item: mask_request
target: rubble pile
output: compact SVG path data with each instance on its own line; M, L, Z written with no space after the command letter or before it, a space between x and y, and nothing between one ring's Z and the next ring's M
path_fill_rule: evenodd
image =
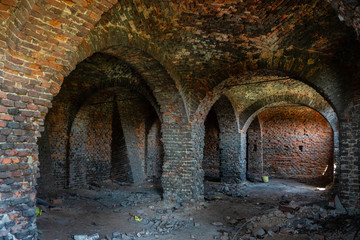
M181 220L177 220L174 218L162 216L161 218L143 218L141 222L147 230L139 233L137 233L138 237L145 235L147 236L151 235L162 234L167 234L174 230L181 229L188 225L190 221Z
M141 224L143 228L142 231L131 233L114 232L111 236L107 236L100 240L129 240L142 239L150 237L149 239L159 238L160 235L168 234L172 231L184 228L190 223L190 221L180 220L175 219L175 217L171 216L165 216L150 218L143 217L131 214L130 215L131 217L127 220L137 224ZM72 239L78 239L78 235L74 235ZM84 240L88 240L86 237Z
M305 206L299 206L293 201L286 206L280 204L278 208L268 210L266 214L259 216L255 216L249 219L245 219L237 223L234 230L230 235L230 239L243 240L251 240L271 238L272 239L277 239L281 235L289 235L300 238L307 236L303 239L314 239L318 240L325 239L331 239L331 235L326 231L330 229L324 229L324 225L328 223L330 219L337 221L340 218L345 216L350 217L347 215L343 215L344 213L330 203L328 206L322 207L316 204ZM355 234L357 224L352 224L355 226L347 229L353 231ZM345 239L340 237L332 239Z

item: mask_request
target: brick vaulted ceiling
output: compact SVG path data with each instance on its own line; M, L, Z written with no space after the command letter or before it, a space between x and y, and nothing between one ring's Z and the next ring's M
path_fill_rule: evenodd
M4 57L2 65L7 79L16 81L19 86L25 84L19 76L19 72L30 80L30 85L44 90L47 99L59 91L63 78L69 74L79 62L96 52L114 45L121 45L137 49L158 60L170 75L184 99L189 113L195 112L204 98L223 81L230 78L237 78L240 84L242 76L264 69L276 70L308 83L341 110L343 101L338 99L339 95L345 96L349 81L353 81L357 73L359 46L355 36L358 29L358 7L350 1L334 1L332 5L324 1L236 1L232 0L210 1L161 1L69 0L65 1L49 0L2 0L0 4L1 24L0 47ZM4 88L11 88L12 84L4 80ZM338 19L343 20L352 28L348 28Z
M0 0L0 177L2 210L9 216L2 218L12 223L1 236L11 231L17 234L16 238L33 239L36 234L35 212L36 180L39 165L37 139L44 128L44 119L54 97L62 88L71 90L67 93L77 102L79 95L71 95L78 88L84 96L93 93L93 87L101 86L104 82L119 83L120 87L128 83L148 100L159 116L164 150L162 185L165 199L179 203L188 202L195 203L203 200L203 172L201 168L204 132L203 123L212 105L219 116L219 129L226 125L228 131L221 133L228 142L223 146L224 166L228 168L226 179L245 180L244 135L239 134L233 110L242 123L248 120L239 114L243 111L247 117L267 104L286 102L290 104L303 104L317 110L331 120L334 115L339 116L339 159L341 170L339 177L339 194L349 211L359 212L359 186L360 178L359 145L360 134L359 127L360 85L359 4L357 0L289 0L269 1L247 0L47 0ZM265 81L270 84L257 85L252 83Z

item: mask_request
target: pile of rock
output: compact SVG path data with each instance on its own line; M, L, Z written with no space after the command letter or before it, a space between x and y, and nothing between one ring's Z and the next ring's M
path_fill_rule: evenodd
M188 225L189 221L182 220L178 220L172 217L166 216L162 216L159 218L138 218L131 218L131 221L138 221L139 224L143 224L146 229L141 232L136 234L139 237L146 235L145 236L155 235L162 234L167 234L174 230L181 229Z
M304 206L300 206L293 202L289 202L291 203L287 206L280 205L277 209L271 209L267 211L267 214L260 216L256 216L246 220L245 222L240 223L236 226L235 231L231 233L232 239L252 239L264 239L268 237L273 237L277 235L298 235L305 234L309 235L314 239L324 239L324 236L318 233L322 227L319 222L326 219L330 216L336 216L341 213L335 208L330 206L322 207L318 205Z
M169 234L171 231L183 228L189 224L189 221L178 220L170 218L164 216L160 218L143 218L136 216L129 218L129 221L133 221L143 225L144 229L142 231L133 233L127 233L115 232L110 236L106 236L106 238L100 240L135 240L135 239L151 237L155 238L159 238L160 235Z

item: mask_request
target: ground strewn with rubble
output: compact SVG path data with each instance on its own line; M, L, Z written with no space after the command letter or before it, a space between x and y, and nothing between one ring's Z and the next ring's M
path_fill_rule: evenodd
M100 239L114 240L125 239L170 239L174 240L191 239L207 240L214 239L230 240L235 239L317 239L360 239L359 229L360 223L360 217L344 215L341 206L337 206L329 191L287 180L270 179L270 183L244 183L236 185L227 185L216 182L206 182L205 202L194 208L168 207L161 199L161 194L157 183L148 182L143 184L121 184L109 181L89 185L87 189L71 190L49 191L46 196L39 194L50 206L38 205L44 212L36 219L40 230L39 239L46 240L60 240L75 239L74 236L99 234Z

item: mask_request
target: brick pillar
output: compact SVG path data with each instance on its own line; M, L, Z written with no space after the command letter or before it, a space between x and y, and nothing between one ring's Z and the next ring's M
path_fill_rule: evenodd
M350 214L360 214L360 162L359 158L360 154L360 124L359 126L360 118L360 94L357 94L352 102L340 119L340 167L340 180L339 178L340 186L340 197L342 202Z
M145 181L144 167L145 155L144 148L145 150L145 120L143 116L142 117L143 112L135 111L134 108L137 109L138 106L129 102L130 101L123 102L119 101L117 104L121 122L122 127L126 144L127 151L132 179L133 183L137 183ZM140 137L137 136L136 132L141 132Z
M42 129L43 119L48 107L50 103L43 99L31 98L25 95L26 90L13 88L13 85L5 84L0 94L0 216L1 222L0 237L13 235L19 239L36 239L36 218L35 203L36 193L35 186L39 171L38 150L36 143ZM50 95L33 92L34 96L39 97L51 98Z
M183 205L181 206L191 205L203 201L203 180L204 174L200 164L200 158L202 157L202 153L199 148L203 147L204 127L196 126L191 126L187 124L171 123L165 121L162 125L162 138L164 149L164 160L162 180L162 185L164 192L164 199L168 202Z
M261 180L261 176L263 175L263 154L262 135L261 128L258 117L256 117L252 122L249 127L247 131L247 178L251 181L257 181Z
M90 121L89 114L89 105L80 110L75 119L73 123L71 128L70 139L70 144L68 164L69 164L69 187L81 187L87 185L87 178L86 180L87 174L87 146L86 146L88 135L88 126Z
M219 136L220 140L220 150L221 152L220 157L221 165L222 181L228 183L236 183L241 182L245 180L245 160L240 158L241 146L241 137L238 130L237 122L233 107L230 102L227 98L223 96L218 100L214 106L217 116L219 124L220 132Z

